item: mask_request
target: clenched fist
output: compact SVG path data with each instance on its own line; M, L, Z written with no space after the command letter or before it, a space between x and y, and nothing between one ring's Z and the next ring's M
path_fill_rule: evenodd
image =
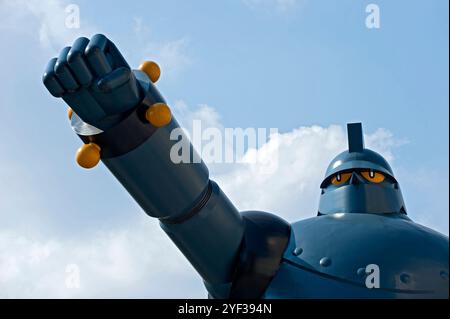
M144 96L144 92L135 77L128 64L114 44L101 33L93 36L90 40L84 37L78 38L71 47L66 47L60 52L59 57L50 60L43 76L44 85L53 96L62 98L82 120L103 130L108 128L122 118L126 112L136 106Z

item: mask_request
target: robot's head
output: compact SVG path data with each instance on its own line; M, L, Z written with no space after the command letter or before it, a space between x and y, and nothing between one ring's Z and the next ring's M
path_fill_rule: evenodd
M368 149L364 148L364 144L361 123L347 124L349 150L341 153L333 159L328 168L324 179L320 187L322 191L319 206L319 215L339 213L399 213L406 214L406 211L400 188L391 168L387 161L379 154Z

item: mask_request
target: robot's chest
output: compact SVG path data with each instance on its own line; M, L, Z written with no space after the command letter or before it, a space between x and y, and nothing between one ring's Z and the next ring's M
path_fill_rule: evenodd
M291 237L279 270L266 291L264 297L269 298L390 298L439 297L448 298L448 238L403 218L392 218L378 215L360 214L343 215L338 214L312 218L293 224Z

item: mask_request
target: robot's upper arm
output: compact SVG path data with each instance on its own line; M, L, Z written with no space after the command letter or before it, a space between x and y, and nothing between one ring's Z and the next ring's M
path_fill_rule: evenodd
M230 298L242 298L249 299L260 298L264 293L270 282L277 272L280 266L281 260L289 240L291 231L289 223L278 217L268 213L257 211L250 211L241 213L245 222L245 230L238 264L230 292Z

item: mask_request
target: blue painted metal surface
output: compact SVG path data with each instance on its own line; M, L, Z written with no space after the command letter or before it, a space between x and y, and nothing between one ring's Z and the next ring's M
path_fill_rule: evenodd
M265 293L264 298L448 298L448 259L448 238L426 227L416 224L403 214L330 214L307 219L292 224L292 232L289 244L284 255L281 267ZM374 264L378 266L380 283L379 288L366 288L366 267ZM300 248L301 254L296 253Z

